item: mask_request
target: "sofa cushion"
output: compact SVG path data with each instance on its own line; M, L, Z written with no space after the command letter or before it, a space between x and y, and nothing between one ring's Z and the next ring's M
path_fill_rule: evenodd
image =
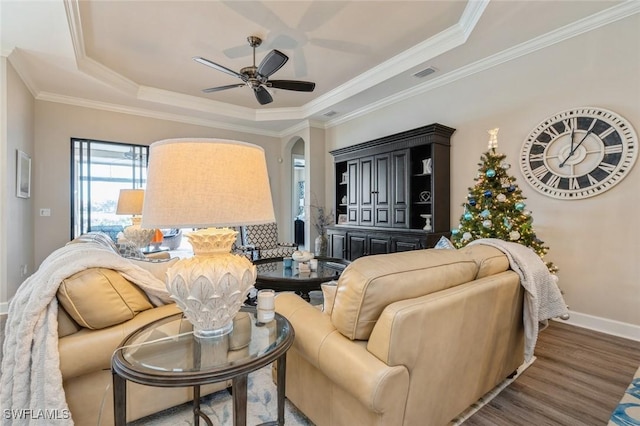
M482 244L475 244L462 247L459 251L473 258L478 266L478 271L476 279L480 279L492 275L508 270L510 266L507 256L501 251L495 247Z
M384 308L391 303L401 300L418 297L471 281L476 277L478 267L473 258L458 250L441 250L430 249L361 257L352 262L344 271L339 279L331 319L335 327L345 336L353 340L367 340L376 322Z
M143 291L114 270L103 268L90 268L79 272L63 280L58 290L57 295L59 302L76 323L83 327L91 329L100 329L121 323L134 317L138 313L153 307Z

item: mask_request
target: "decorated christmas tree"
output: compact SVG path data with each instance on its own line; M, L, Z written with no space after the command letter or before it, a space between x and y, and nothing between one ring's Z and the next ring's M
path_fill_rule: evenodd
M457 248L463 247L471 241L483 238L495 238L519 243L531 248L543 259L548 250L543 241L536 236L532 225L533 219L531 211L527 210L522 193L516 184L516 179L508 174L511 165L505 161L506 156L497 152L497 138L498 128L489 131L490 137L488 151L483 154L474 186L470 188L458 228L452 229L452 241ZM557 268L551 263L546 263L551 273L557 272Z

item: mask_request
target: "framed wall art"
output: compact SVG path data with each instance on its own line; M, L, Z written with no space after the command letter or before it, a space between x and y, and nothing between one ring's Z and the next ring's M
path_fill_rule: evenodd
M31 159L24 151L17 150L17 158L16 181L16 196L20 198L30 198L31 180Z

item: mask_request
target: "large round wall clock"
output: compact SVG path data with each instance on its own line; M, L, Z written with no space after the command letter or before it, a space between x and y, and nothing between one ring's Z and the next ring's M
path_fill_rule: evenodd
M611 188L622 180L629 172L635 163L638 153L638 138L632 126L622 117L613 112L603 109L591 107L583 107L560 112L542 121L530 134L523 143L520 158L521 170L526 179L536 190L545 195L560 199L582 199L597 195Z

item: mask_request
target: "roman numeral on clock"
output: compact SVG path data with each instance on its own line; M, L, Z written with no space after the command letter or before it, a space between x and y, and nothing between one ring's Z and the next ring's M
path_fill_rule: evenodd
M569 189L573 190L577 190L580 189L580 186L577 178L573 177L569 179Z
M551 174L549 178L546 182L546 185L550 187L557 188L558 188L560 181L561 178L559 176L552 174Z
M623 151L623 145L621 144L618 144L614 145L609 145L605 146L604 151L605 154L613 154L622 153Z
M598 134L598 137L599 135L600 139L604 139L605 138L614 132L615 132L615 129L613 127L609 127L604 131Z
M535 169L531 171L536 178L541 179L548 171L548 169L543 165L540 166Z
M612 173L615 170L616 166L608 163L603 162L598 165L598 168L608 173Z

